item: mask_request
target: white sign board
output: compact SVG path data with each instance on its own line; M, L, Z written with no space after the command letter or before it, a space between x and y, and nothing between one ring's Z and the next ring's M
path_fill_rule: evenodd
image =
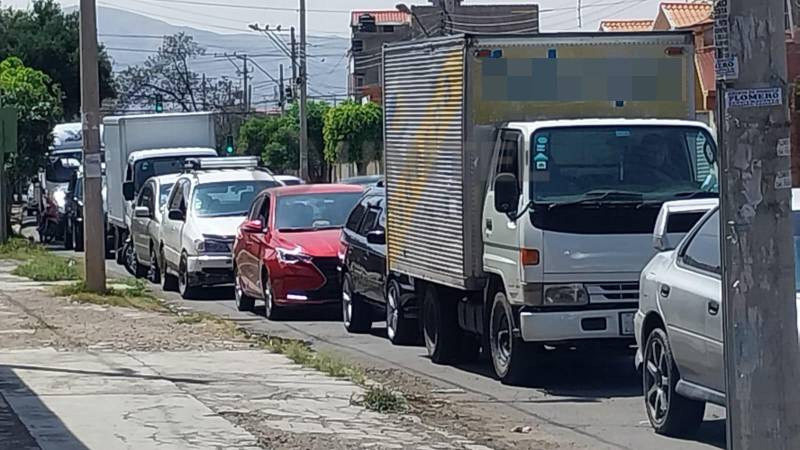
M776 87L774 88L764 88L752 89L730 90L725 92L726 108L749 108L775 106L783 105L783 97L782 88Z
M726 56L728 57L717 58L715 64L716 80L733 80L737 79L739 75L738 58L735 56Z

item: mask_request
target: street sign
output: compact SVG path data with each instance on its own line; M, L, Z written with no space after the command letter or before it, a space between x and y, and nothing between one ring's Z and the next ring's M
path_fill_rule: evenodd
M738 60L736 56L729 56L725 57L716 58L715 65L716 79L724 81L729 80L734 80L738 79L739 73Z
M4 108L0 108L0 151L7 153L16 153L17 149L17 112L15 108Z

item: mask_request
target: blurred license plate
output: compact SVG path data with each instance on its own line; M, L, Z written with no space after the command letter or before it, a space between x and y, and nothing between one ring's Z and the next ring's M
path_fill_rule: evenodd
M634 327L634 319L635 313L629 312L631 313L620 313L620 331L623 336L631 336L635 334Z

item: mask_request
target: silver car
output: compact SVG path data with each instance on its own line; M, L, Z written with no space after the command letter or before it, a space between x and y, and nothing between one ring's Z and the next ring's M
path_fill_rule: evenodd
M161 244L160 225L164 218L164 207L172 187L180 174L171 174L151 178L144 184L136 200L131 226L131 240L133 247L133 253L131 269L138 278L146 275L149 280L154 283L160 283L161 279L159 255Z
M635 330L638 347L636 358L636 367L642 371L646 411L652 427L660 434L679 436L693 433L702 423L707 402L725 406L725 387L721 293L721 269L718 200L688 200L666 203L661 210L654 234L654 245L659 252L643 270L640 281L641 291L640 306L635 318ZM800 255L800 196L793 191L795 256ZM699 214L703 216L684 237L670 233L670 224L696 219Z

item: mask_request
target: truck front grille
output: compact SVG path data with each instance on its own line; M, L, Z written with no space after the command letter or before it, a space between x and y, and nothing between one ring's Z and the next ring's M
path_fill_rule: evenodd
M639 283L635 282L626 283L612 282L607 283L601 283L585 284L589 294L589 299L590 303L614 303L627 302L636 303L639 299Z

